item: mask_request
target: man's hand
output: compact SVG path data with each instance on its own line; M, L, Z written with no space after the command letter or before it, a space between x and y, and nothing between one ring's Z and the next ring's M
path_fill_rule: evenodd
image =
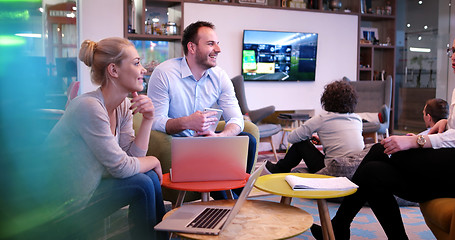
M432 127L428 133L428 134L432 134L441 133L445 131L447 126L447 119L442 119L440 120Z
M188 118L189 129L193 130L199 135L212 135L215 133L210 131L209 130L210 126L215 124L219 120L215 117L217 113L212 111L207 112L197 111L195 113L191 114Z

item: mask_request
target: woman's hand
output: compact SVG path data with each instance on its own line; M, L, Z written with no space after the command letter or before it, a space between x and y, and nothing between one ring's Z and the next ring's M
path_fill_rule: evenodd
M154 113L154 106L151 100L148 96L144 95L138 95L137 92L133 92L132 95L132 104L130 108L132 111L133 109L133 114L140 113L142 114L144 119L151 120L153 119Z
M396 153L396 152L418 147L417 142L417 136L413 135L415 136L393 136L383 139L381 142L385 149L384 153L387 154L391 154Z
M441 133L445 131L447 126L447 119L442 119L440 120L432 127L428 133L428 134L432 134Z
M162 171L161 167L160 162L156 157L152 156L146 156L144 157L140 157L138 158L140 162L140 172L143 173L147 172L151 170L154 170L158 176L159 180L162 185L163 177Z

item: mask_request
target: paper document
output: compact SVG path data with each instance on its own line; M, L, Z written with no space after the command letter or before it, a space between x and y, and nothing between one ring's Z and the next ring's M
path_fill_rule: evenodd
M286 175L285 179L292 189L297 191L308 190L348 190L358 188L358 186L345 177L321 178L305 178L292 175Z

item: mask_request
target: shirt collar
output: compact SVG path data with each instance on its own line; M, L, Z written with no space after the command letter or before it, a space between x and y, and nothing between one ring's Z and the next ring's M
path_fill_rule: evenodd
M193 76L193 80L194 78L194 77L189 67L187 62L186 57L182 57L181 64L181 77L184 78L188 77ZM201 79L205 77L210 77L210 76L212 73L212 68L207 69Z

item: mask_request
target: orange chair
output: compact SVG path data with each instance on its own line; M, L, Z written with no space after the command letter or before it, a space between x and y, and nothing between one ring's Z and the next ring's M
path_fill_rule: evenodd
M426 223L435 236L439 240L455 240L455 198L438 198L420 204L420 208L423 215Z

